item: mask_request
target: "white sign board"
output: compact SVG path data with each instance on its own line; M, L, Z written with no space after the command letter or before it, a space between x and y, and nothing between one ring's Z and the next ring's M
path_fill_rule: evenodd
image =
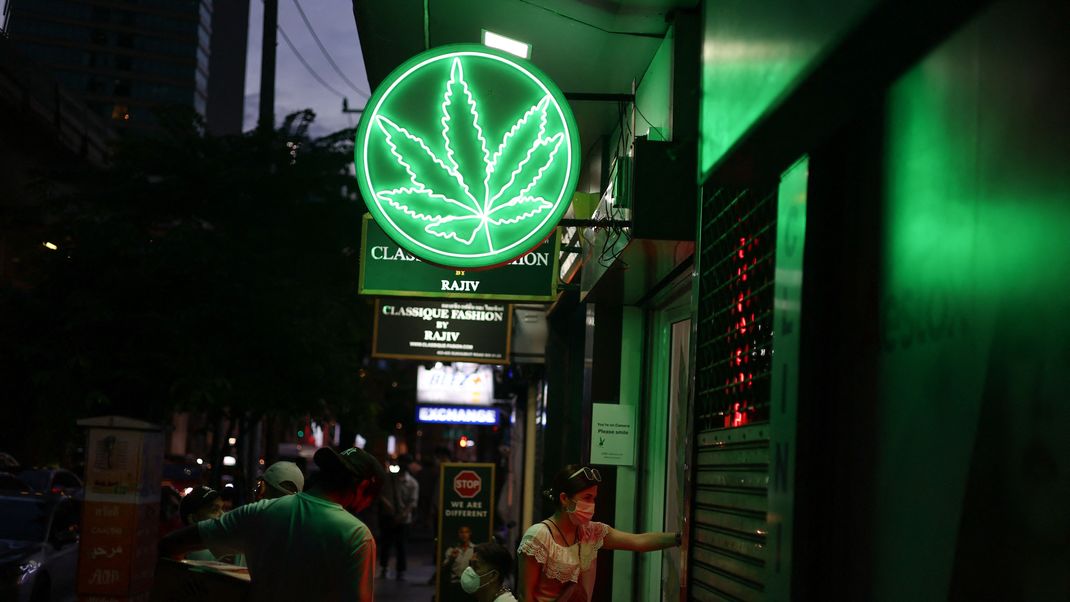
M455 362L451 365L438 363L431 369L419 366L417 376L417 401L421 403L439 403L493 405L493 367L482 364Z
M591 464L599 464L629 466L634 465L635 457L635 416L634 407L629 405L594 403L592 407Z

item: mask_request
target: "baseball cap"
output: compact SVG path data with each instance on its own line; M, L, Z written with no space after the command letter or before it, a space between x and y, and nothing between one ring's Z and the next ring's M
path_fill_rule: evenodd
M354 447L338 452L329 447L324 447L317 450L312 459L323 472L330 474L337 474L347 472L352 474L363 480L374 479L380 484L386 480L386 474L381 463L373 456L364 450Z
M205 486L200 486L184 496L181 501L179 511L183 523L189 523L189 517L197 512L206 505L210 504L220 497L220 493L212 488Z
M261 477L266 484L279 491L284 493L291 494L302 491L304 486L304 476L301 470L295 463L287 461L280 461L272 464L265 470Z

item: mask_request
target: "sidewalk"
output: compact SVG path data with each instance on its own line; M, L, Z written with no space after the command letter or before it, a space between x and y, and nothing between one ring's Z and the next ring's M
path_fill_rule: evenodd
M377 578L375 582L375 602L431 602L434 594L434 586L426 584L433 573L434 567L431 560L433 542L423 536L422 538L409 541L407 558L408 568L405 574L406 581L401 582L395 581L394 560L392 558L388 578Z

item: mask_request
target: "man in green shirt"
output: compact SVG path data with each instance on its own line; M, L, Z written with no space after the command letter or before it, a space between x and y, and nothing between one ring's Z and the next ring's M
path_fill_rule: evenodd
M307 491L274 499L267 499L237 508L218 519L209 520L176 532L163 539L160 545L161 556L173 556L188 550L207 547L216 554L241 552L245 554L251 578L250 600L273 600L372 601L376 553L375 542L368 528L353 515L369 507L378 494L386 475L380 462L363 450L351 448L339 453L329 448L320 448L312 458L320 470L311 476Z

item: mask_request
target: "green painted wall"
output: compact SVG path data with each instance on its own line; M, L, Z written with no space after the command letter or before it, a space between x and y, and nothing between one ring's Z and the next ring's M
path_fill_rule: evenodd
M617 468L616 528L633 532L663 529L659 522L655 529L647 518L651 513L662 514L662 506L651 503L664 498L665 460L665 442L663 438L646 436L652 428L658 433L665 433L665 416L637 410L635 430L643 433L648 443L641 448L642 458L636 458L641 472L634 466ZM674 28L670 28L636 89L635 136L647 136L652 140L670 140L672 136L672 104ZM621 345L620 404L642 407L644 355L647 351L644 334L646 328L643 310L636 307L624 307L622 316ZM617 602L636 600L649 600L660 591L661 554L638 554L616 550L613 554L613 599ZM636 581L641 583L641 591L636 591Z
M755 122L783 96L790 92L822 54L874 4L874 0L826 0L819 2L803 2L792 0L757 2L750 0L707 0L704 4L704 27L702 51L702 97L700 113L701 142L699 167L702 174L708 171Z
M639 407L641 400L643 333L643 313L638 307L624 307L622 313L620 367L620 404ZM635 466L620 466L616 471L615 528L630 532L636 532L637 494L637 472ZM614 602L624 602L637 599L633 595L635 552L613 551L613 581L612 594ZM645 427L643 417L637 414L635 428L638 433Z
M636 90L636 106L638 110L635 120L635 136L649 135L650 140L669 140L672 136L672 88L674 29L670 28L664 40L658 49Z
M1070 308L1070 125L1070 91L1065 84L1070 62L1063 38L1070 11L1066 3L1006 3L997 3L894 83L888 98L883 288L875 501L871 526L875 551L874 590L878 600L1011 599L1049 600L1070 599L1070 435L1070 323L1065 319Z

